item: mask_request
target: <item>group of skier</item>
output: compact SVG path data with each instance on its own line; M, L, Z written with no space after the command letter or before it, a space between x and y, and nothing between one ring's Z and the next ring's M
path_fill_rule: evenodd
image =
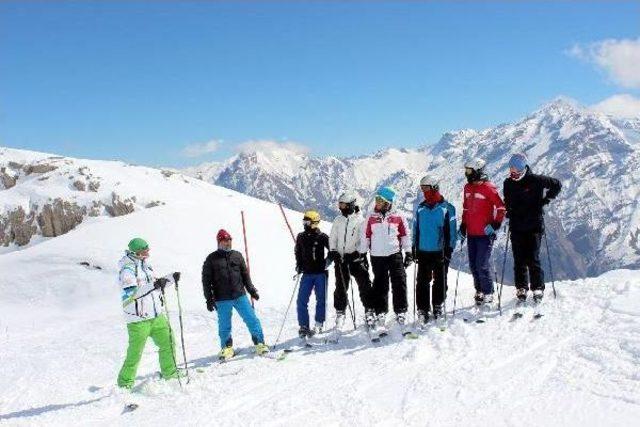
M562 185L557 179L532 173L524 154L514 154L509 161L509 176L503 184L504 201L486 175L484 159L475 159L465 164L466 182L463 193L463 210L459 226L456 208L441 195L439 179L428 174L419 181L423 199L416 208L411 228L405 217L393 209L396 195L393 189L384 186L376 192L374 211L363 217L356 193L346 191L338 200L339 215L335 218L329 236L320 230L320 214L314 210L305 211L303 219L304 231L297 235L294 252L298 279L297 314L300 337L305 340L324 330L326 319L326 302L328 290L328 269L333 262L335 273L334 307L336 312L334 331L342 330L350 303L348 293L352 276L357 285L361 302L365 310L365 322L368 333L386 335L386 322L389 309L388 296L391 287L393 312L402 332L406 332L408 305L406 268L417 263L416 287L417 327L423 328L432 318L441 322L446 313L447 277L450 260L457 245L467 243L469 267L473 277L476 305L486 310L493 305L494 284L491 273L491 251L505 217L509 219L508 229L514 260L514 278L518 303L524 303L530 289L535 302L541 302L544 290L544 275L540 262L540 249L544 228L543 207L559 194ZM123 294L123 306L128 323L129 345L127 356L118 378L118 385L129 389L132 385L146 339L150 335L159 349L161 372L164 378L180 377L175 361L174 342L165 311L164 290L167 285L178 286L179 272L157 279L147 261L150 247L143 239L132 239L120 266L119 278ZM260 322L251 303L261 297L252 283L243 255L232 249L232 236L223 229L217 233L218 248L206 258L202 270L202 281L207 310L218 310L218 331L221 347L219 358L228 359L234 355L231 327L232 310L236 310L249 329L257 354L262 355L268 352ZM311 327L308 306L312 292L316 295L315 324ZM373 282L369 273L369 258L373 275Z

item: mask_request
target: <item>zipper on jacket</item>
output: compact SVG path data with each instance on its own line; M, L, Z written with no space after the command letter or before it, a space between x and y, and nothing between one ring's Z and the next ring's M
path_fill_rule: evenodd
M347 217L347 221L346 221L344 234L343 245L343 255L346 254L346 248L347 234L349 221L349 217Z

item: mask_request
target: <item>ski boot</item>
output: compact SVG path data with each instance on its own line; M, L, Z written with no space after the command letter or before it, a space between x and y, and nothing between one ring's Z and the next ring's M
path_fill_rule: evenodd
M226 361L234 357L235 353L232 346L226 346L220 351L218 356L220 361Z
M526 301L527 297L527 293L528 291L526 287L524 288L518 288L516 291L516 298L518 299L518 303L522 303Z
M543 298L544 292L544 291L540 289L537 289L533 291L533 300L536 305L541 303Z
M323 331L323 323L319 322L316 322L315 324L314 331L314 335L317 334L321 334Z
M484 302L484 298L485 298L484 294L480 291L476 291L475 298L474 296L476 306L481 307Z
M387 313L379 313L376 318L376 333L378 333L380 337L386 336L388 333L385 323L386 323L386 319Z
M376 323L376 318L375 311L373 310L367 310L365 313L365 322L367 327L371 330L375 329Z
M341 330L344 325L346 317L345 313L346 312L342 310L338 310L337 312L336 310L335 329L337 330Z
M258 356L262 356L270 351L269 347L266 344L262 343L258 343L255 347L255 351Z
M399 324L401 328L404 328L406 324L406 313L397 313L396 316L396 320L398 324Z
M443 318L444 308L442 304L437 304L439 305L434 305L433 309L433 313L434 319L439 319Z
M417 323L417 328L422 329L426 328L427 324L429 320L429 313L423 310L418 310Z
M299 337L303 339L305 339L313 337L315 335L314 331L305 326L301 326L299 329Z

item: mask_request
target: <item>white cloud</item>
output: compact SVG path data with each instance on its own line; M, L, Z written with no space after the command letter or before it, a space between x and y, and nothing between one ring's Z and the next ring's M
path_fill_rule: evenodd
M640 118L640 99L628 94L619 94L610 97L592 106L591 108L597 111L617 117L628 118Z
M269 153L286 151L296 154L307 154L311 151L310 148L299 143L291 142L281 142L269 140L256 140L254 141L248 141L237 145L236 150L241 153L247 153L258 152Z
M606 72L611 80L623 87L632 88L640 88L640 38L636 39L609 39L585 45L575 45L566 52L570 55L593 63Z
M184 147L182 151L183 156L187 157L192 158L200 157L217 151L220 146L221 141L217 140L212 140L207 142L201 143L197 143L189 144Z

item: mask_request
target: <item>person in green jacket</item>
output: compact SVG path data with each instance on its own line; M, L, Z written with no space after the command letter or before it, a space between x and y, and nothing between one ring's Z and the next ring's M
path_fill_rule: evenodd
M164 313L164 305L163 292L166 285L176 283L180 277L180 272L175 272L162 278L156 278L153 269L148 263L149 251L149 244L141 238L134 238L129 242L127 251L119 263L119 282L122 292L122 304L128 331L128 347L126 357L118 376L117 383L119 387L129 389L133 387L137 371L147 338L150 337L158 348L160 366L162 377L166 379L177 378L179 374L176 364L174 341L169 322Z

